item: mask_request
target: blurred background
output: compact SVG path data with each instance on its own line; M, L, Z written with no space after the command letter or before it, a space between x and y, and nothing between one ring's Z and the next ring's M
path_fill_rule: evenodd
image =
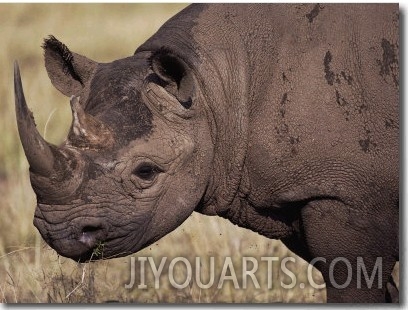
M32 222L36 201L29 182L28 166L19 141L15 119L13 85L13 63L16 59L20 66L27 103L34 114L38 129L49 142L59 145L66 137L71 121L69 99L61 94L51 85L44 67L41 45L44 38L51 34L66 44L71 50L99 62L107 62L129 56L169 18L187 5L181 4L0 4L0 125L0 302L6 303L25 302L56 302L60 303L79 302L238 302L325 302L325 290L316 290L308 285L302 289L298 286L286 291L278 283L268 290L266 268L260 268L257 273L261 288L257 289L249 282L247 289L235 289L230 280L221 289L217 289L218 278L215 276L215 284L209 289L200 289L194 282L184 289L176 290L169 283L166 272L171 258L181 256L194 263L195 257L215 257L215 274L220 274L225 257L232 257L235 266L242 266L242 256L260 257L264 256L284 258L291 255L297 259L289 268L297 275L297 282L306 282L307 264L287 250L279 241L267 239L250 231L239 228L222 219L194 214L174 232L132 257L154 257L157 265L162 257L169 257L163 272L160 289L154 289L152 274L147 272L147 289L125 289L130 279L130 257L120 258L88 264L79 264L59 256L42 241ZM276 268L274 279L288 283L291 281ZM179 283L185 279L183 264L179 264ZM314 270L314 278L317 283L322 283L320 274ZM237 268L236 273L241 288L242 281L241 273ZM208 259L202 268L208 271Z

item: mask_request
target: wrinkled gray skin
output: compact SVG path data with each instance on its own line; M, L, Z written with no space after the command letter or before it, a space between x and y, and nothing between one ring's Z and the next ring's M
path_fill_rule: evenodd
M397 5L276 5L192 5L171 19L130 57L109 63L97 63L72 52L52 36L44 42L46 68L54 86L72 99L73 123L67 140L59 147L48 144L38 134L23 96L18 66L15 75L17 116L21 140L30 165L30 177L38 202L34 222L43 237L59 254L81 261L87 261L96 247L103 245L102 255L94 254L93 259L123 256L136 252L177 228L193 211L225 217L233 223L272 238L280 239L297 254L309 261L318 256L326 259L315 264L326 279L328 302L384 302L386 284L399 253L399 42ZM329 280L329 263L337 257L344 257L352 263L352 278L349 286L338 291ZM370 290L364 281L357 289L356 257L362 257L370 276L378 256L382 258L381 289L376 277ZM346 265L339 262L333 272L334 281L342 285L347 279Z

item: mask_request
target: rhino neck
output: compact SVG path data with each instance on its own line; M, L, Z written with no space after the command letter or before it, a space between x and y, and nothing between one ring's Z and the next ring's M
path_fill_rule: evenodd
M227 24L223 26L230 35L221 37L212 32L205 31L210 25L198 25L193 39L198 43L198 47L195 51L199 58L196 71L198 75L199 87L208 114L207 118L211 125L214 148L213 176L205 196L203 206L199 212L212 215L225 213L229 208L234 208L235 202L240 193L240 188L245 182L245 160L248 148L249 107L250 101L248 96L251 77L249 73L248 60L244 44L233 25ZM214 14L214 12L202 12L203 21L219 20L217 18L213 19L205 14ZM221 25L214 25L219 29Z
M245 159L247 151L249 112L248 99L250 80L248 55L241 34L232 21L226 21L218 7L194 4L186 8L163 25L156 34L137 49L136 53L144 51L154 51L161 48L167 48L180 56L193 70L198 82L200 104L206 105L207 117L211 127L214 147L214 164L212 168L213 174L208 187L198 211L208 214L221 214L233 206L241 185Z

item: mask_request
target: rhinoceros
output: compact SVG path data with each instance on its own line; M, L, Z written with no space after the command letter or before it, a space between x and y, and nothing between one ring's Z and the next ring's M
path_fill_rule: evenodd
M24 97L18 64L14 74L17 120L20 137L30 168L31 183L37 197L34 224L45 241L61 255L80 261L122 256L137 252L175 229L195 211L225 218L237 225L274 239L280 239L290 249L319 269L326 281L328 302L384 302L387 282L399 254L399 12L397 4L277 4L261 5L193 4L169 20L131 56L108 63L99 63L73 52L52 35L44 40L45 67L53 85L70 99L73 119L67 139L59 147L46 142L38 132ZM362 281L364 275L373 275L372 281ZM103 243L103 253L94 250Z

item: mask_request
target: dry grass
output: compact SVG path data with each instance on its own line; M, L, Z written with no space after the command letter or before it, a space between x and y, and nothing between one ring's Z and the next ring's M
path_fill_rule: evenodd
M35 201L28 179L28 166L19 143L15 121L12 77L13 60L19 60L27 100L35 115L38 128L44 133L48 117L53 113L47 125L47 140L58 144L63 140L69 127L71 117L67 98L57 92L48 80L43 64L41 45L43 39L51 33L68 45L70 49L100 62L106 62L129 55L167 19L184 6L180 4L174 5L159 5L129 4L125 5L67 4L48 5L28 4L0 4L0 37L2 44L0 51L1 80L0 85L0 191L0 301L9 303L20 302L105 302L109 301L132 302L319 302L325 301L325 290L315 290L308 286L303 290L297 287L291 290L280 289L276 284L272 290L267 290L265 274L259 274L261 289L256 289L250 284L246 290L234 288L230 283L219 290L215 286L203 291L196 284L177 291L164 279L159 290L154 290L152 274L148 274L148 289L126 289L125 284L129 282L130 257L122 258L82 265L56 255L40 238L32 223ZM133 257L151 256L158 260L164 256L171 257L184 256L194 263L194 258L214 256L216 261L216 270L219 275L224 257L233 257L234 265L239 267L243 255L258 257L265 256L285 257L292 254L277 241L269 240L249 231L238 228L221 219L206 217L194 214L179 229ZM296 270L299 282L305 282L306 263L298 259L292 270ZM163 274L163 279L167 278L167 266ZM242 280L238 271L238 281ZM284 277L277 273L278 279Z

